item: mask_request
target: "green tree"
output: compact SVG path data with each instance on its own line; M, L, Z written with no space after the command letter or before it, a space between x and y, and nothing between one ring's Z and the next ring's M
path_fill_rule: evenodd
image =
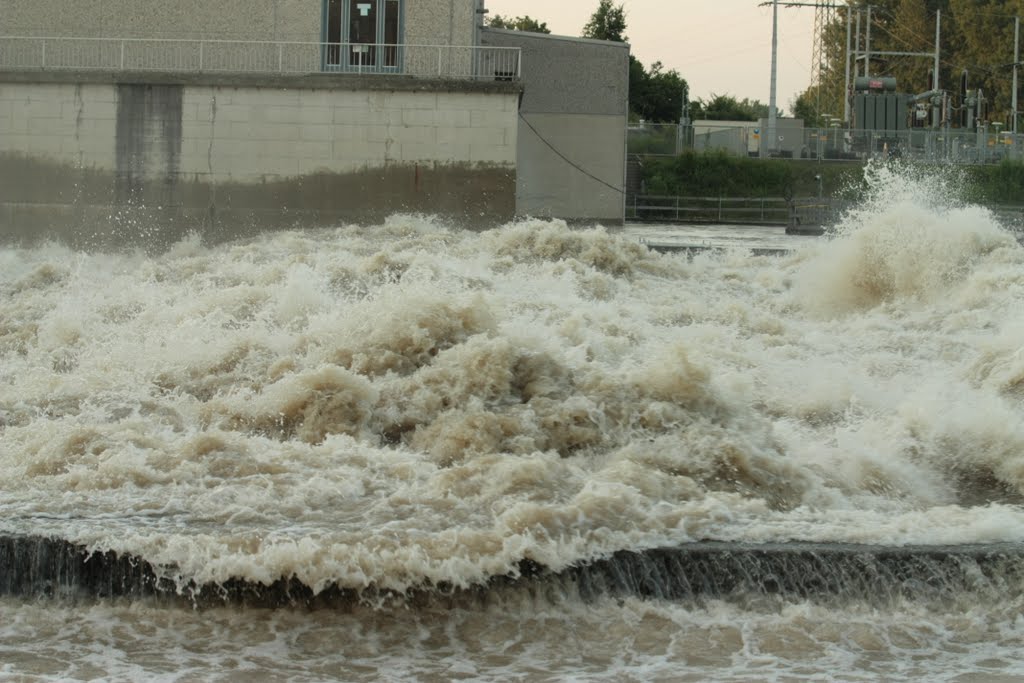
M514 30L546 34L551 34L550 30L545 22L541 22L527 15L516 17L505 17L501 15L493 15L488 22L488 26L492 28Z
M1009 76L1013 57L1013 15L1020 9L1019 3L1008 0L949 0L950 8L955 17L959 33L956 49L959 64L969 72L969 88L982 89L995 119L1001 119L1009 113L1011 97ZM951 90L958 90L954 83L945 86Z
M613 5L611 0L600 0L599 5L583 29L583 37L587 38L617 42L629 42L625 35L626 23L624 5Z
M790 105L793 111L793 116L803 120L805 127L812 128L821 128L826 126L826 122L824 118L818 111L818 106L817 99L818 93L816 88L812 86L797 96Z
M676 122L681 118L683 98L689 91L687 83L675 69L665 70L662 62L655 62L648 70L637 60L631 56L630 80L630 109L633 117L656 123Z
M634 120L640 119L655 123L676 122L681 118L683 96L688 94L688 84L675 69L666 70L662 62L655 62L648 70L634 55L629 56L629 96L630 118ZM612 0L600 0L598 6L583 30L583 37L616 42L628 42L625 33L627 26L624 5L613 5Z
M691 116L695 119L743 121L756 121L762 118L767 118L769 113L769 106L758 101L747 98L739 100L730 95L717 95L712 93L711 99L706 101L702 99L695 101L691 107ZM782 116L783 112L776 108L776 116Z

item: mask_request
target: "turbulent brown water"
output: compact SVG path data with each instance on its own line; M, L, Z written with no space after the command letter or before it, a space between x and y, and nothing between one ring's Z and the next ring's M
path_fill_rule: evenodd
M1024 591L1018 570L954 594L894 593L879 601L835 590L823 598L764 593L675 599L617 594L582 596L573 582L519 580L524 560L558 573L624 551L682 547L691 542L864 544L891 547L1024 542L1024 248L984 208L948 206L941 187L886 176L875 200L849 216L831 239L793 241L789 256L755 256L741 247L686 256L657 254L639 243L651 230L573 230L558 222L524 221L486 232L461 231L425 217L396 216L383 225L276 233L213 247L194 237L163 251L83 252L56 244L0 250L0 536L47 536L140 558L185 595L183 601L10 597L0 598L0 677L33 680L824 680L1023 680ZM355 598L325 609L189 606L189 586L273 582L285 577L315 593L342 588Z

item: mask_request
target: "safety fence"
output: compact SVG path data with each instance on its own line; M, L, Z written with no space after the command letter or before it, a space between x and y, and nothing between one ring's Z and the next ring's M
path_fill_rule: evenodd
M517 80L521 74L521 52L519 48L468 46L371 44L158 39L118 39L55 37L0 36L0 70L159 71L181 73L211 73L290 74L335 73L395 75L462 80Z
M674 223L705 223L767 225L789 225L794 219L794 207L802 200L787 200L783 198L741 198L634 195L627 200L627 220ZM809 205L820 200L806 200L801 203Z
M795 232L820 233L821 229L837 224L856 202L846 199L813 197L781 198L777 197L749 198L662 196L637 194L628 196L626 206L626 220L633 222L677 224L703 224L773 226L785 227ZM987 207L997 221L1005 228L1009 230L1024 244L1024 205L998 204Z
M1014 134L994 126L977 129L914 129L897 131L851 130L838 127L796 129L789 127L774 149L766 150L764 156L817 161L863 161L880 158L897 158L912 161L963 164L996 163L1005 159L1024 160L1024 134ZM644 124L629 126L626 145L630 154L645 156L675 156L687 151L721 151L731 155L761 157L765 137L758 123L752 122L748 126L726 125L716 128L709 122L699 122L690 127L676 124Z

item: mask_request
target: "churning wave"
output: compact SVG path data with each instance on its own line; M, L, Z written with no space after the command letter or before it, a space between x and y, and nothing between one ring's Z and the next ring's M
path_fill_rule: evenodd
M439 586L469 590L544 572L583 580L588 567L602 567L606 590L625 590L610 565L636 568L665 554L716 542L776 552L794 542L853 548L925 548L984 544L957 556L984 567L1005 566L1024 533L1024 250L991 213L973 206L942 206L916 185L889 175L874 200L848 215L834 237L777 258L736 251L687 257L654 253L621 231L571 229L559 221L524 220L489 232L458 231L426 216L396 216L383 225L283 232L216 246L192 237L165 251L81 252L56 244L0 251L0 533L11 539L52 539L52 552L128 559L148 572L147 584L181 592L203 587L291 585L314 597L326 591L412 591ZM791 546L796 577L806 547Z

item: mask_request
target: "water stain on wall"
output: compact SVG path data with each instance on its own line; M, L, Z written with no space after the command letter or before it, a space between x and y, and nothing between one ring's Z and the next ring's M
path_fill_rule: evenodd
M162 186L160 199L166 207L178 204L177 188L183 139L183 85L119 84L117 88L116 151L116 198L119 203L130 204L139 197L147 184Z

